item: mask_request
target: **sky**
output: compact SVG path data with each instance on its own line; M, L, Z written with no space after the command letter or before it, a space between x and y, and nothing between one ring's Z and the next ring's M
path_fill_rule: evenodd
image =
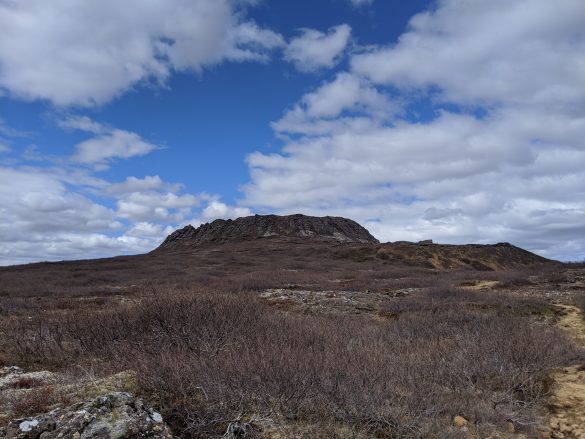
M432 239L443 244L509 242L553 259L585 260L585 2L581 0L255 0L0 0L0 265L144 253L156 247L168 233L187 224L197 225L217 219L269 213L345 216L358 221L382 241Z

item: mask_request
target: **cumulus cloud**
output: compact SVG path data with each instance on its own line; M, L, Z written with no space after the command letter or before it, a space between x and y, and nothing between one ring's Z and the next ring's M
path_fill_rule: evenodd
M138 156L143 156L157 149L157 145L144 141L138 134L123 130L115 129L106 134L100 135L84 141L76 145L76 153L73 157L74 160L80 163L88 164L105 163L114 158L128 158Z
M137 156L144 156L159 148L157 145L148 142L141 138L141 136L133 132L112 128L92 120L86 116L69 115L68 117L58 121L58 125L64 129L79 130L87 133L94 134L94 136L75 145L76 152L71 159L75 162L85 164L92 164L105 165L113 159L120 158L125 159Z
M251 182L244 188L246 205L261 208L272 208L284 213L300 211L315 214L339 214L360 220L382 240L427 239L450 242L487 242L510 241L550 257L585 258L585 151L581 140L585 137L585 63L585 36L582 27L585 11L580 0L562 0L553 4L545 0L477 2L443 0L432 10L413 17L408 31L395 44L352 56L351 70L305 96L273 126L277 132L292 133L280 153L250 155ZM389 92L400 97L403 110L384 118L384 97ZM427 115L421 119L409 111L412 104ZM347 95L336 93L336 85L346 83Z
M174 229L170 226L164 227L163 225L154 223L146 222L138 222L131 227L126 234L128 236L141 238L148 237L156 239L160 239L161 236L165 236L171 233Z
M284 46L285 42L281 35L270 30L261 28L256 24L252 22L245 22L234 27L229 31L224 50L225 58L236 61L266 61L269 59L270 51Z
M78 130L82 131L96 134L100 134L106 131L106 128L101 124L92 120L86 116L70 115L65 118L57 122L59 126L64 129Z
M156 0L145 3L139 0L87 2L71 0L56 0L49 3L42 0L23 0L18 2L6 1L0 3L0 27L4 36L0 41L0 89L23 99L46 99L58 105L93 105L105 103L142 81L164 82L173 71L200 71L205 67L227 60L237 61L266 59L268 52L284 43L279 35L242 19L241 6L246 3L227 0Z
M347 73L340 73L334 80L323 84L313 92L307 94L280 119L272 124L273 129L279 133L323 134L334 129L346 128L350 125L357 130L361 128L368 129L372 127L374 120L391 118L398 109L387 96L374 87L366 80L355 75Z
M335 66L340 60L343 53L349 42L351 34L351 27L345 23L331 28L326 33L312 29L301 29L300 35L292 39L289 43L284 52L286 60L293 63L297 69L303 72L312 72L324 68L330 68Z
M184 185L165 182L157 175L154 176L147 176L143 178L138 178L133 176L127 177L124 182L109 185L106 189L106 193L113 195L121 196L132 193L156 190L166 190L173 193L178 193Z
M12 233L16 229L23 233L49 231L67 231L72 229L90 231L109 229L113 230L119 227L113 211L104 206L95 204L80 192L70 190L66 184L68 180L56 172L34 168L10 168L2 167L0 171L0 210L3 220L0 224L0 237L4 240L17 239L23 238Z
M250 214L249 209L231 206L222 202L218 196L184 193L182 185L164 181L159 176L129 177L124 181L112 183L96 178L90 171L73 168L10 167L0 167L0 265L4 265L49 260L82 259L148 252L158 246L167 235L180 226L185 225L188 218L196 218L195 225L217 218L229 218Z
M117 219L113 210L103 205L95 203L84 193L72 189L68 184L72 176L65 178L59 173L49 169L29 168L12 168L0 167L0 243L0 264L16 263L47 259L62 259L66 257L80 257L99 254L102 249L98 246L83 253L80 246L95 242L96 236L107 236L103 233L119 231L123 226Z
M135 221L150 221L155 220L172 222L176 223L182 221L192 208L197 206L200 201L196 196L189 194L178 195L171 192L140 191L127 194L117 202L118 208L117 212L120 217L129 219Z
M410 30L401 36L397 45L376 49L369 53L355 56L352 60L353 70L379 83L410 87L439 87L443 99L460 103L493 105L502 102L518 104L547 105L560 101L583 102L585 97L585 66L582 55L585 51L585 33L582 26L585 21L585 8L581 0L562 0L551 2L540 0L522 0L513 2L498 0L487 2L474 1L442 0L437 9L416 15L410 22Z
M213 199L208 202L207 206L203 210L201 216L201 221L207 221L214 220L219 218L224 219L232 219L240 217L247 216L251 215L252 213L250 209L244 207L240 207L230 206L216 199Z
M159 175L129 176L121 181L109 181L95 174L114 158L126 158L150 152L155 146L142 140L138 134L113 128L84 116L70 115L56 122L63 129L80 131L93 137L77 145L75 154L69 159L45 157L28 148L21 158L36 161L36 166L21 166L18 157L11 161L11 166L0 166L0 265L50 260L90 258L149 252L156 247L170 233L191 218L196 218L195 224L222 217L227 218L250 214L250 209L232 206L222 202L218 196L205 193L188 193L182 184L165 181Z

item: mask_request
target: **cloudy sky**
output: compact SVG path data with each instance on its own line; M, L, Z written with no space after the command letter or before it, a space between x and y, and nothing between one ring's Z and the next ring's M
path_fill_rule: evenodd
M433 239L448 243L509 241L548 257L570 260L585 259L585 2L581 0L299 0L293 2L273 0L0 0L0 265L46 260L89 258L150 251L175 227L256 213L297 213L346 216L359 221L382 241Z

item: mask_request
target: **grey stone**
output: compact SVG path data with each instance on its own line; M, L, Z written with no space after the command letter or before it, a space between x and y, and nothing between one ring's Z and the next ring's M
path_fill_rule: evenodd
M11 421L6 428L0 431L0 438L13 439L48 439L65 438L88 439L158 438L162 439L173 438L170 430L163 420L161 415L146 405L143 401L123 392L115 392L64 408L56 409L48 413L30 418L18 419Z

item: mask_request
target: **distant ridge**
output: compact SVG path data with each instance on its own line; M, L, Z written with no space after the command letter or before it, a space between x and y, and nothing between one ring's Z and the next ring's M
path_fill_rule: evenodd
M495 244L468 244L460 245L436 244L428 240L415 243L402 241L391 243L382 244L369 251L372 257L384 260L391 264L396 263L442 270L472 269L482 271L503 270L515 268L532 267L554 262L545 258L506 242Z
M258 215L243 217L233 220L218 220L204 224L197 228L189 225L170 234L157 250L190 247L211 243L218 244L251 240L277 236L304 238L315 240L323 240L349 243L376 244L380 243L366 229L353 220L341 217L316 217L297 214L288 216L266 215Z

